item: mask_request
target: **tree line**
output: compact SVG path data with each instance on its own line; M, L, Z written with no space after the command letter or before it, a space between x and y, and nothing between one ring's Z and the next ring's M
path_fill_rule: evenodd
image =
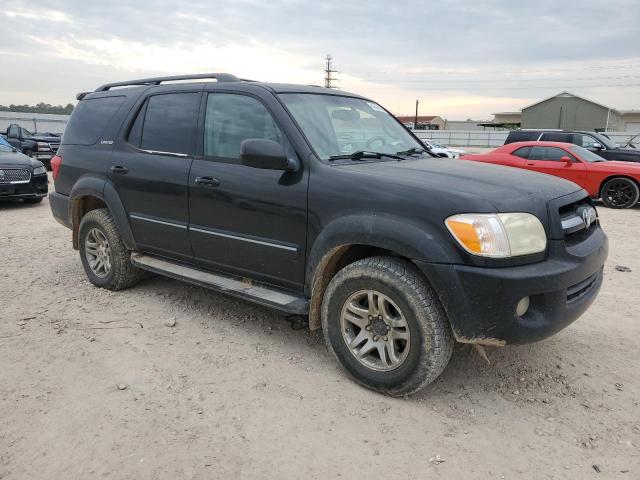
M70 103L65 106L59 105L53 105L41 102L33 106L27 105L18 105L12 104L8 106L0 105L0 111L9 112L32 113L57 114L63 114L68 115L72 113L74 106Z

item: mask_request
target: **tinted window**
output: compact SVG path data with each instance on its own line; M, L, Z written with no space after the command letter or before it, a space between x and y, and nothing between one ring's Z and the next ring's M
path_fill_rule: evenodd
M146 110L146 103L139 111L135 121L130 130L128 137L128 142L135 146L139 148L141 143L142 131L144 123L144 119Z
M140 148L146 150L186 154L191 154L193 149L193 126L196 119L200 97L200 93L176 93L152 96L147 102L146 112L142 129Z
M16 138L20 137L19 136L19 129L16 125L12 125L9 129L7 133L9 137Z
M111 119L113 118L124 101L125 97L121 96L115 97L107 97L81 100L75 108L62 138L62 143L67 144L90 145L95 144L100 138Z
M274 121L271 115L259 101L251 97L241 95L216 93L208 96L205 120L204 139L204 156L211 156L235 159L239 158L241 144L243 140L252 138L273 140L283 145L283 137L282 133Z
M506 139L505 144L526 141L537 140L541 132L531 131L513 131L508 134L507 141Z
M530 154L529 159L533 160L556 161L560 161L562 157L566 156L572 158L575 162L575 158L572 155L560 148L556 147L533 147Z
M590 135L579 134L575 136L579 139L575 143L580 146L584 148L596 148L594 147L596 143L600 143L602 146L601 142L600 142Z
M522 147L511 153L514 155L523 158L528 158L532 147Z
M565 133L544 133L541 139L542 141L561 142L569 143L573 143L572 135Z

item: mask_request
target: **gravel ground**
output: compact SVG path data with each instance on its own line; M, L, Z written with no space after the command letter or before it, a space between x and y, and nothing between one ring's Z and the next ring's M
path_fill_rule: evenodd
M325 349L320 333L292 329L292 320L272 311L165 278L155 277L118 294L95 288L86 280L77 252L71 249L70 232L52 220L47 200L36 206L18 204L0 205L0 479L308 478L534 478L539 479L640 478L640 383L638 310L640 209L629 211L599 210L612 245L605 282L597 302L581 319L551 339L529 346L486 349L492 364L488 365L468 346L458 346L447 370L428 390L407 399L391 399L358 387L341 372ZM617 271L615 266L627 266L631 271Z

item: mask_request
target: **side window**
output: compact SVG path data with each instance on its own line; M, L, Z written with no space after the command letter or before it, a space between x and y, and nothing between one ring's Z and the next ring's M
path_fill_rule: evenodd
M12 125L9 129L7 133L8 137L17 138L19 137L19 131L17 126L16 125Z
M514 155L528 160L532 147L526 146L528 147L522 147L513 152L512 155Z
M541 140L544 141L558 142L573 143L571 134L562 133L543 133Z
M530 160L545 160L545 147L539 147L535 146L537 147L532 147L529 157Z
M204 156L239 159L241 141L254 138L272 140L280 144L284 144L284 136L270 114L261 102L251 97L243 95L222 93L213 93L208 96L205 116L204 137Z
M584 148L594 148L595 143L599 143L595 138L588 135L579 134L580 142L581 143L576 143Z
M144 122L141 127L142 131L140 148L144 150L185 154L193 154L193 127L196 120L200 98L200 93L172 93L152 96L148 99L144 116ZM131 132L135 135L138 119L136 119Z
M147 104L145 103L139 110L135 120L129 132L127 140L131 144L139 148L140 148L142 136L142 132L146 110Z
M545 152L546 160L553 161L560 161L562 157L570 157L575 162L575 158L570 154L564 150L560 148L554 147L545 147Z

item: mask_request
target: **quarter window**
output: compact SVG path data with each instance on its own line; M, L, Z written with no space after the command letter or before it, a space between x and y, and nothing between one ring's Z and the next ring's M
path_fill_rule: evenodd
M140 111L139 117L144 116L144 124L138 124L142 121L137 117L130 133L129 141L135 144L138 129L141 129L140 148L144 150L186 154L193 154L193 126L196 120L200 97L200 93L176 93L172 94L155 95L149 98L146 107Z
M284 136L270 114L261 102L249 96L234 94L217 93L208 95L205 118L204 139L204 156L232 159L239 159L241 142L247 139L268 139L283 144Z
M529 158L529 155L532 147L526 146L528 147L522 147L518 149L512 153L514 155L525 159Z

